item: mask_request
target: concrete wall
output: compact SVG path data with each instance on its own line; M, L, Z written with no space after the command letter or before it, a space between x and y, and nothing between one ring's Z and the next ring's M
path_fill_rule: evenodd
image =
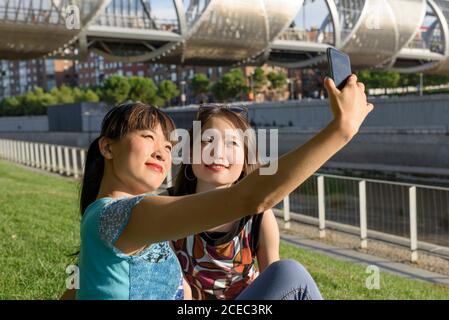
M78 132L99 131L101 128L101 122L107 111L107 105L100 103L86 103L78 103L55 106L50 106L48 109L48 114L49 130L55 132Z
M336 163L340 166L364 167L368 169L377 166L420 167L412 170L420 171L429 169L449 175L449 95L382 99L373 100L375 108L362 127L359 134L327 164ZM106 109L95 105L80 106L65 110L60 106L58 111L65 112L64 121L56 125L62 131L48 132L48 122L45 117L16 117L0 118L0 137L14 139L74 146L87 148L89 142L99 135L100 125ZM258 127L273 127L279 129L279 150L281 154L305 142L328 123L332 117L327 101L311 100L313 101L297 101L281 103L264 103L249 106L251 122ZM189 127L196 112L196 108L171 108L166 110L175 121L178 127ZM70 121L77 122L78 132L69 132Z
M434 95L434 96L391 98L379 98L371 100L375 106L375 110L368 116L363 127L375 127L400 129L442 127L449 131L449 95ZM0 117L0 131L12 132L17 131L44 131L48 130L58 132L78 132L99 131L103 117L107 111L106 104L86 103L79 103L60 106L53 106L48 108L48 122L45 121L45 116L33 117ZM293 101L258 103L249 106L249 119L253 125L260 127L272 126L279 127L322 128L331 120L332 116L327 100L297 100ZM190 127L196 113L195 107L164 109L175 121L178 127Z
M444 127L449 131L449 95L433 95L435 96L412 97L378 98L370 100L375 106L375 110L369 115L364 124L364 127L418 128L435 127L435 126ZM332 118L331 111L327 100L297 100L293 101L261 103L253 104L248 107L249 111L249 118L253 125L262 127L266 126L289 127L312 128L320 128L326 125ZM196 108L171 108L166 110L173 118L178 126L183 127L189 124L194 117L196 112Z
M45 116L31 116L9 117L0 117L0 132L25 132L29 131L38 132L46 132L49 130L48 117L44 115Z

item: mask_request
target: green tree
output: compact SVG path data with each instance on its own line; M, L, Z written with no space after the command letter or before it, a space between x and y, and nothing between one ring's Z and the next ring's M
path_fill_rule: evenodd
M218 81L214 83L212 87L212 91L216 99L220 101L229 100L234 100L237 98L242 99L243 94L247 93L249 90L246 79L241 69L236 68L232 69L221 77Z
M74 88L72 91L73 99L74 97L75 102L83 102L84 100L84 91L78 88Z
M282 72L276 72L272 71L268 73L267 78L270 84L270 88L276 91L280 91L281 90L287 85L287 79L286 75Z
M425 86L444 85L449 83L449 76L447 75L424 75L423 78L424 86Z
M8 97L1 100L0 105L0 116L8 116L23 115L24 111L23 109L23 105L21 102L19 97Z
M56 103L64 104L68 103L72 103L76 102L76 99L73 91L70 87L63 85L59 88L53 88L50 92L51 95L56 99Z
M172 81L168 80L162 80L159 86L158 95L163 101L164 105L170 101L172 99L180 95L180 92Z
M210 89L211 84L210 81L206 75L202 73L199 73L194 75L192 79L190 84L192 92L194 96L200 97L201 102L204 102L206 96Z
M108 103L115 105L124 102L128 97L130 90L130 85L128 79L119 75L115 75L110 77L104 82L103 91L103 99Z
M133 101L140 101L145 103L154 104L156 99L157 92L157 88L152 79L147 78L143 77L134 76L129 79L130 89L129 94L127 98Z
M99 96L92 90L91 89L87 89L84 93L84 97L83 98L85 102L99 102L100 100Z
M252 83L252 85L256 94L259 93L260 93L264 86L266 86L268 82L267 79L267 77L264 72L262 68L258 67L257 67L251 77Z
M366 90L378 88L383 88L385 93L387 88L395 88L401 86L401 76L399 73L390 71L385 71L369 70L365 69L357 73L358 79L359 82L363 82L365 86Z
M58 103L57 98L50 94L43 91L43 89L38 87L33 91L27 93L23 96L22 101L24 108L24 114L31 115L39 115L46 114L48 105L52 105Z

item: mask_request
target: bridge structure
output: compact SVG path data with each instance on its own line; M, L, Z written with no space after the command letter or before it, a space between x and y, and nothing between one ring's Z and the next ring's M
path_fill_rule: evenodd
M265 63L290 68L314 66L324 66L326 48L334 47L349 54L354 68L374 68L404 72L422 72L432 74L449 74L449 0L196 0L0 0L0 59L62 58L67 59L83 59L89 51L94 51L113 61L132 62L154 61L158 63L196 65L260 65Z

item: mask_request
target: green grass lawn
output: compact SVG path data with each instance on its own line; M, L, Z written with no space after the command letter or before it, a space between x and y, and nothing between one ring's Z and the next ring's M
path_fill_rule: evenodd
M79 214L77 208L78 184L71 180L39 173L0 160L0 299L58 299L64 290L66 275L65 268L75 260L68 255L77 251L79 244ZM290 245L281 244L281 256L298 260L308 269L316 281L325 299L449 299L449 287L440 286L408 280L397 276L381 273L380 290L368 290L365 286L365 280L368 275L365 271L365 267L346 262L339 261L311 251L296 248Z

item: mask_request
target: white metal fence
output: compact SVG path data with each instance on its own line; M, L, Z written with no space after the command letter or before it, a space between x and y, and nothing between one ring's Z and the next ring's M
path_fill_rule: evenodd
M320 237L325 237L327 227L360 234L360 247L367 248L369 237L409 246L412 261L418 260L418 248L444 254L449 256L449 188L438 187L405 183L322 174L315 174L283 200L276 211L283 217L286 229L290 227L290 221L300 221L317 225ZM87 151L80 148L32 142L0 139L0 158L24 165L78 178L82 176ZM169 173L163 187L172 186L172 172Z
M0 158L13 162L36 168L45 170L76 178L79 178L82 174L86 156L86 150L81 148L34 142L0 139Z
M284 199L283 203L277 206L279 215L283 217L286 229L290 227L290 221L295 220L317 225L320 237L325 237L327 227L358 234L360 238L360 247L365 249L368 245L368 238L376 239L409 246L410 250L410 261L418 261L418 248L449 257L449 188L406 183L323 174L314 174L296 190Z

